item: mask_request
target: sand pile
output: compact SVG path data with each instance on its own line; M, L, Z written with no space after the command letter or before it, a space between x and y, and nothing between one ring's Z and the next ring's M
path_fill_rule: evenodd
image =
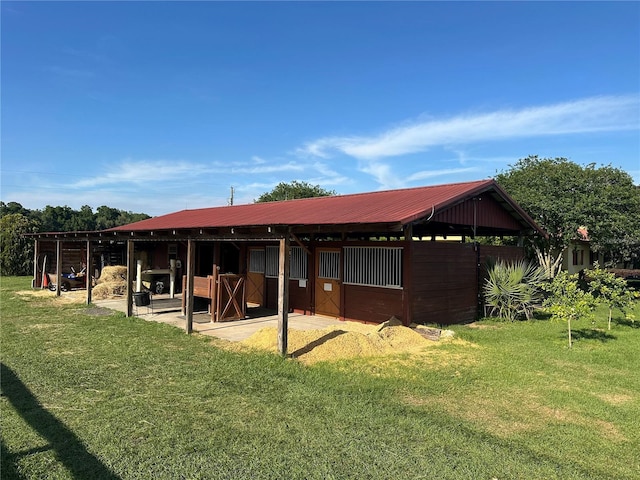
M374 357L401 353L418 352L437 343L421 335L420 327L412 328L403 326L397 321L392 320L379 325L367 325L350 322L331 326L325 329L304 331L290 329L288 333L288 350L293 358L296 358L305 363L313 363L321 361L330 361L356 357ZM254 348L277 352L277 329L273 327L268 327L260 330L250 337L242 342L246 346Z
M105 299L125 294L127 287L126 277L127 277L127 266L108 266L103 268L100 277L97 281L97 285L93 288L92 293L93 298L98 299Z

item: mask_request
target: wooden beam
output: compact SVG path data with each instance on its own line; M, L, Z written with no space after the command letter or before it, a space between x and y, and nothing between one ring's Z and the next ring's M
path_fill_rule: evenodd
M278 350L281 355L286 356L288 347L288 321L289 299L289 281L290 245L289 234L280 239L279 248L279 265L278 288L278 332L277 336Z
M91 240L87 240L86 245L85 276L86 282L86 301L87 305L91 304L92 300L92 281L93 277L92 272L93 272L92 257L92 244Z
M414 243L412 239L413 233L410 224L405 230L405 245L402 251L402 261L403 265L402 274L403 290L402 294L403 314L403 324L408 327L413 321L413 307L411 302L413 287L413 278L414 274L413 269L413 259Z
M294 233L290 233L291 236L296 243L297 244L310 256L311 256L311 252L301 241Z
M60 240L57 240L56 243L56 297L61 295L62 269L62 244Z
M38 265L39 245L39 241L36 237L34 244L34 260L33 275L32 288L36 288L38 287L37 282ZM44 276L44 271L43 274Z
M190 238L187 245L187 264L186 287L186 291L182 294L187 296L185 306L186 325L185 328L187 334L191 334L193 330L193 319L194 297L194 281L195 259L195 241Z
M127 284L126 293L127 317L133 316L133 284L135 263L134 256L134 242L130 238L127 242Z

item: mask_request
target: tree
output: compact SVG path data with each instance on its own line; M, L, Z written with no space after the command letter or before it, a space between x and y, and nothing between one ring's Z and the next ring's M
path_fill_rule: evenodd
M617 308L629 319L633 319L633 315L630 311L634 301L640 295L629 288L626 281L622 278L618 277L614 274L603 269L596 263L593 269L588 270L584 273L589 280L589 289L597 301L607 306L609 310L608 319L608 330L611 330L611 326L612 312L613 308Z
M535 155L520 160L507 171L497 175L496 180L549 235L548 239L538 239L532 246L540 262L552 277L559 268L563 253L571 241L576 239L578 227L587 227L589 239L592 250L605 253L613 263L638 261L640 238L640 189L634 186L631 176L625 172L610 166L595 167L594 163L584 167L564 158L540 158Z
M565 271L561 271L555 277L551 283L545 284L542 287L550 294L543 304L547 312L551 314L552 319L566 321L568 329L568 338L569 348L572 348L571 322L581 319L589 317L594 309L595 303L594 299L590 292L587 292L580 288L578 274L570 274Z
M7 276L16 275L27 275L32 271L33 265L33 240L25 237L24 234L36 232L36 227L34 222L21 213L11 213L0 216L0 274Z
M0 275L27 275L31 271L33 259L33 240L23 237L24 233L47 232L90 231L118 226L149 218L146 214L128 212L104 206L99 207L95 215L89 205L82 206L79 211L74 210L67 206L47 206L42 210L30 210L25 208L17 202L0 203Z
M271 191L263 194L255 201L257 203L307 198L336 195L336 192L323 189L318 185L313 186L308 183L303 181L301 182L295 180L289 183L281 182Z
M9 202L7 203L0 201L0 217L10 214L15 213L19 213L25 216L29 217L30 211L24 208L20 203L14 202Z
M104 205L97 208L95 217L96 227L99 230L116 227L118 223L118 218L120 214L119 210Z

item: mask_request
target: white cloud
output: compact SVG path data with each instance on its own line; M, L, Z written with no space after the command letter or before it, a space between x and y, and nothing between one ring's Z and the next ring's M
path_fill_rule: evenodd
M640 104L638 95L622 96L602 96L543 106L535 106L518 110L508 109L485 113L466 114L448 118L413 122L369 137L361 136L326 137L305 144L297 153L328 159L335 151L362 160L372 160L420 152L435 146L463 145L483 141L490 141L551 135L578 134L607 131L639 130L638 116Z
M406 182L412 182L419 181L432 178L449 175L456 175L464 173L468 173L478 171L479 169L475 167L467 167L465 168L457 168L434 170L427 170L416 172L407 177Z
M154 161L148 160L138 161L126 159L116 165L110 166L104 169L106 173L103 175L85 179L75 182L69 186L73 188L89 188L102 185L125 184L147 185L152 186L154 182L169 181L178 177L194 177L203 173L205 169L204 165L195 164L187 162Z
M292 171L304 171L304 166L299 164L295 162L288 162L288 163L272 165L251 166L235 167L230 169L229 173L238 173L255 174L270 173Z
M300 171L304 170L304 166L296 162L291 161L286 163L269 164L264 160L256 161L257 157L253 157L251 163L223 164L219 162L202 163L182 161L154 160L142 160L126 159L116 164L104 168L105 174L80 180L69 185L69 188L82 189L108 185L143 185L153 188L154 184L165 182L174 182L178 180L183 183L195 178L201 182L204 176L209 175L260 174L282 172Z

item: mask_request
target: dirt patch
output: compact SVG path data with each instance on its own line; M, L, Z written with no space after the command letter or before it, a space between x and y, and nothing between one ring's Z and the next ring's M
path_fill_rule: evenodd
M595 428L601 436L616 442L629 441L614 423L586 416L572 409L552 407L544 404L542 399L524 392L506 392L500 397L485 398L476 394L469 398L457 397L456 402L452 402L448 396L436 396L424 399L411 395L406 396L403 400L409 405L419 407L423 405L438 405L451 416L456 416L483 426L489 432L502 438L508 438L513 435L528 432L539 431L552 425L571 424L582 426L591 429Z
M369 325L350 322L331 326L325 329L304 331L290 329L288 333L288 349L290 356L308 364L325 361L334 361L357 357L363 358L384 356L392 354L417 353L438 344L422 335L419 329L406 327L392 321L379 325ZM277 352L277 329L273 327L268 327L260 330L241 343L247 347ZM449 334L440 337L448 338Z
M54 301L58 303L69 304L77 304L86 301L86 290L78 290L65 292L61 292L60 297L56 296L56 292L49 291L48 289L35 289L33 290L29 290L17 291L16 294L20 296L25 296L47 300Z
M83 313L86 313L87 315L94 316L108 316L114 313L114 311L110 309L106 308L98 307L91 307L84 310L83 309Z
M633 400L633 396L625 394L603 394L598 396L598 398L612 405L616 406L625 404Z
M467 324L467 327L481 330L486 329L496 329L501 328L497 325L493 325L482 323L475 322Z

